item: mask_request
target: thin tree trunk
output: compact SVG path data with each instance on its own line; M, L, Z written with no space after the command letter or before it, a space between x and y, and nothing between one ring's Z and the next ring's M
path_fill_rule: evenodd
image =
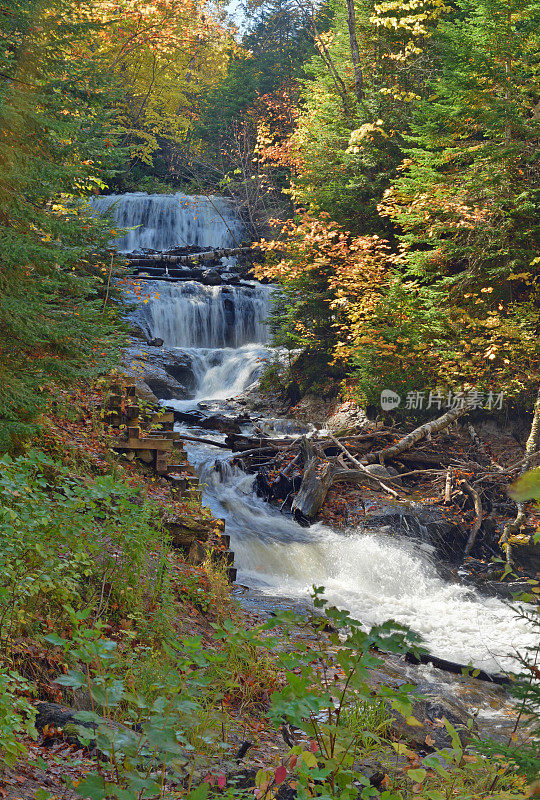
M474 504L475 516L475 520L472 526L464 552L464 556L468 556L474 545L478 533L482 524L483 514L482 504L478 492L470 486L468 482L464 480L460 481L460 485L463 490L472 500Z
M522 475L530 469L533 456L538 448L540 436L540 388L539 388L533 411L533 418L529 436L525 448L525 454L519 475ZM517 501L517 513L515 519L505 525L499 543L504 551L506 556L506 560L509 565L512 564L512 547L509 541L510 537L519 532L521 526L525 520L525 510L523 501Z
M346 0L347 10L347 15L351 55L354 71L354 77L355 93L358 103L362 105L365 98L363 73L361 65L359 48L356 33L356 25L354 0Z
M331 75L338 93L342 102L345 115L349 117L351 113L346 87L333 62L327 47L317 28L315 17L315 11L312 4L308 11L300 0L296 0L296 3L303 12L307 12L308 19L312 29L313 37L319 48L319 52L323 61L328 69Z

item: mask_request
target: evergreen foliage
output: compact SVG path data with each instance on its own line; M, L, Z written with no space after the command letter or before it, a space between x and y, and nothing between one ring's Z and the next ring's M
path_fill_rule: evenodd
M91 63L79 53L90 28L84 19L73 18L71 6L61 0L44 11L42 3L10 1L0 21L3 44L1 56L0 116L3 133L0 145L0 290L0 449L8 449L31 432L52 383L95 374L113 364L122 341L114 308L104 308L104 291L111 258L105 248L109 233L106 225L85 212L83 197L101 188L118 165L123 151L113 146L114 138L109 111L111 84L101 73L99 59Z

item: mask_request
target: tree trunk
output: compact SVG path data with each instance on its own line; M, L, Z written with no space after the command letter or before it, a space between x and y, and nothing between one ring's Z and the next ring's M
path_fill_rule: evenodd
M447 427L453 422L470 410L466 404L462 407L456 407L451 409L440 417L424 424L418 427L401 439L394 445L384 449L368 455L362 459L362 463L366 464L378 462L382 464L386 460L391 458L410 449L420 440L425 437L441 430Z
M533 411L533 418L529 435L525 449L525 453L520 472L521 476L530 469L533 456L538 448L540 437L540 388L539 388ZM509 538L513 535L518 533L525 519L525 509L523 501L517 501L517 513L514 520L506 524L499 542L506 555L506 560L508 564L512 564L512 548L509 542Z
M349 36L352 61L354 69L354 76L355 94L359 104L363 104L365 96L363 74L360 59L359 47L356 35L356 28L354 0L346 0Z

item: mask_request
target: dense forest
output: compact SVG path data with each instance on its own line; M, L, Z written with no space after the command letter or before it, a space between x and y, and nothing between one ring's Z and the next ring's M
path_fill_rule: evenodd
M249 0L229 5L218 0L5 0L0 21L0 798L19 800L295 799L465 800L540 797L540 159L540 8L534 0Z

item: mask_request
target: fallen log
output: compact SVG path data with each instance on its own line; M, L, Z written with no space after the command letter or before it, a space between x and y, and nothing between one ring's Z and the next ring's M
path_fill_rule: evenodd
M495 683L499 685L506 685L511 684L510 678L505 675L498 673L489 673L481 669L478 669L432 655L425 653L418 655L408 652L405 656L405 660L413 665L426 664L430 663L437 668L457 675L470 674L478 680Z
M304 473L301 486L292 504L293 516L299 521L306 523L314 519L324 503L327 493L333 484L339 482L357 483L376 482L387 492L396 498L401 499L398 493L385 481L367 471L366 466L377 463L384 465L384 461L400 455L409 450L420 440L447 427L469 410L467 405L450 410L440 417L418 427L391 446L367 455L360 460L356 459L345 446L334 437L330 436L330 442L345 454L357 469L346 469L336 460L330 462L324 458L320 441L318 453L314 447L312 441L302 436L301 446L304 463Z
M429 437L434 433L444 429L469 411L469 406L465 404L461 407L456 407L451 409L440 417L425 423L418 427L408 434L400 439L397 443L389 447L370 454L362 459L362 464L379 463L384 464L384 461L392 458L411 449L416 443L425 437Z
M377 476L373 475L362 465L356 469L349 469L340 464L338 458L330 462L324 458L321 450L316 451L311 440L303 436L302 447L302 454L304 462L304 471L301 485L291 507L293 515L297 521L305 524L313 521L323 505L329 490L336 483L342 482L371 485L376 482L386 491L397 499L401 499L397 492L386 484Z
M229 449L228 445L222 442L215 441L210 439L200 437L196 437L182 433L181 436L182 441L188 441L196 443L206 444L214 446L223 449Z
M181 255L177 255L164 253L142 253L124 254L124 258L133 266L148 266L161 263L172 264L186 264L193 262L211 260L251 252L253 248L249 247L240 247L238 248L224 248L213 250Z
M251 451L255 452L264 448L273 448L276 452L301 443L301 437L289 438L271 438L259 436L260 437L252 437L241 434L232 433L227 435L225 441L228 447L234 452L242 452Z

